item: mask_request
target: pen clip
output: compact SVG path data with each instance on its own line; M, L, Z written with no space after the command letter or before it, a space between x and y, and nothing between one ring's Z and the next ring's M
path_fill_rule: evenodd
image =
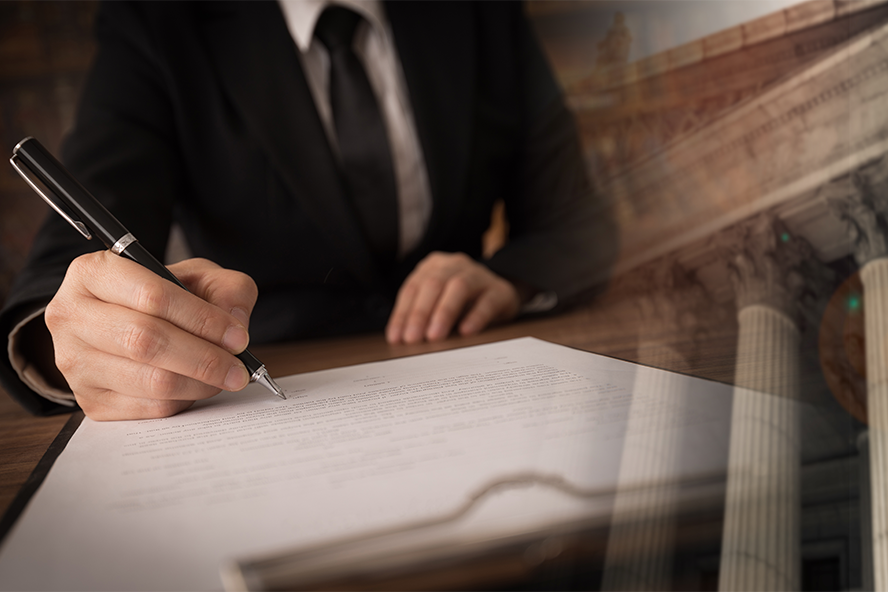
M38 186L24 171L17 162L19 158L18 154L14 154L10 159L11 165L15 168L18 173L28 184L48 205L77 230L88 240L93 237L87 228L82 222L75 220L47 195Z

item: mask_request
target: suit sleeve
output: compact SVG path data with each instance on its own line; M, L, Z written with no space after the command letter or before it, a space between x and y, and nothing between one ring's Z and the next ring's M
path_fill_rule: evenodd
M487 263L489 267L504 277L519 281L540 291L553 292L557 297L559 309L586 301L601 290L608 280L618 250L618 232L610 209L591 183L586 168L573 116L526 19L521 17L517 22L517 53L522 66L522 141L514 174L515 183L505 198L510 240Z
M125 3L109 3L101 6L96 22L97 54L83 90L74 128L64 142L61 159L76 178L128 227L150 251L162 258L168 236L175 196L181 174L174 149L172 121L168 99L165 95L162 72L152 57L147 25L141 17L139 7ZM36 237L26 265L15 281L0 316L0 334L8 336L14 327L29 314L46 305L58 289L71 261L82 254L104 248L96 240L86 241L55 213L50 212ZM9 394L31 413L42 415L71 410L52 403L31 390L21 381L5 352L0 357L0 378Z

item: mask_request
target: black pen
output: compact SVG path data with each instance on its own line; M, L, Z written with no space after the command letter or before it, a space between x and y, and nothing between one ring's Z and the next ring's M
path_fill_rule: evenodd
M15 146L10 162L26 182L60 215L87 239L95 235L115 254L132 260L162 277L187 290L183 284L160 262L100 203L34 138L28 137ZM250 382L258 382L282 399L286 399L284 392L269 375L265 366L246 349L236 357L241 360L250 374ZM53 197L43 192L19 166L19 160L52 193Z

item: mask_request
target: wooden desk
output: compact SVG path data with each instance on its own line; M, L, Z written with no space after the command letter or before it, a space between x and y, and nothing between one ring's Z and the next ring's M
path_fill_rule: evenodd
M494 328L471 338L452 337L440 343L390 346L381 333L335 339L307 341L250 348L266 364L273 377L407 356L526 336L532 336L553 342L624 359L638 360L637 333L638 320L629 307L606 304L549 318L522 321ZM32 417L22 410L4 393L0 392L0 516L5 512L55 437L68 419L68 415L45 418ZM734 335L728 334L714 343L723 345L721 355L714 353L720 348L710 349L706 364L694 369L700 375L723 381L730 381L733 371L732 351Z

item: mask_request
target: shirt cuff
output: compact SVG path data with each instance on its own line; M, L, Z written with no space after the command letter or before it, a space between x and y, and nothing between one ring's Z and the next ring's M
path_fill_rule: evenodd
M537 293L524 304L522 306L519 312L520 315L547 312L552 310L557 306L558 302L557 294L551 291Z
M9 336L7 349L10 362L22 382L41 396L55 403L68 407L74 407L76 403L73 393L51 386L45 378L27 359L20 349L20 342L19 335L22 328L44 313L45 307L41 307L26 317L13 328Z

